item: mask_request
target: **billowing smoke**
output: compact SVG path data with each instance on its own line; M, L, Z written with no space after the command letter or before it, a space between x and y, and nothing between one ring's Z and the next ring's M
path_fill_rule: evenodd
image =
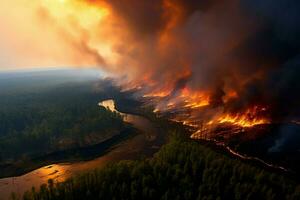
M300 41L300 2L296 0L226 0L222 1L212 0L157 0L153 1L129 0L61 0L51 1L47 0L43 3L34 0L30 3L35 5L32 10L37 18L36 27L47 27L47 36L51 31L55 37L49 37L50 42L60 37L61 44L55 44L69 48L64 48L66 56L62 64L97 65L114 75L125 88L138 88L143 97L157 97L161 100L155 102L157 109L162 111L175 110L187 110L184 116L188 116L194 120L200 116L205 116L209 122L218 115L240 113L244 113L251 118L255 115L275 121L290 120L299 120L300 112L300 92L298 77L300 70L300 57L299 53ZM40 35L42 44L47 38ZM85 56L76 56L80 54Z
M181 105L176 98L185 89L189 91L186 96L202 93L203 96L208 96L208 104L213 108L222 107L224 111L230 113L245 112L250 108L255 107L255 114L261 115L275 121L281 121L297 119L300 115L299 94L299 84L297 80L299 73L299 44L300 17L298 13L300 3L292 0L284 1L252 1L248 0L206 1L156 1L152 2L146 1L132 1L130 6L127 1L117 0L108 2L119 17L127 23L134 37L131 48L135 53L125 51L121 60L131 58L134 62L125 62L129 72L133 66L137 76L128 79L139 86L143 86L145 91L153 95L165 96L159 104L159 109L166 109L173 104ZM197 102L197 98L190 100ZM181 100L186 101L188 97Z
M297 80L300 70L300 36L300 15L298 11L300 7L300 2L295 0L281 1L260 1L256 0L252 1L248 0L242 3L247 9L249 14L255 17L256 21L261 24L261 28L251 37L242 44L242 48L237 55L247 60L256 60L250 67L255 71L264 70L262 76L256 78L248 81L239 92L239 99L234 99L230 102L230 106L234 105L237 109L246 107L250 104L261 104L268 107L268 115L275 121L282 121L299 120L300 112L300 107L299 103L300 97L299 93L300 85Z

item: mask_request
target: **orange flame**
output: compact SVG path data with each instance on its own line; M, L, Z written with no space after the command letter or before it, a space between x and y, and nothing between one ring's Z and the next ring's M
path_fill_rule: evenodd
M143 95L143 97L165 97L169 95L169 92L167 91L163 91L159 92L155 92Z
M185 102L186 103L185 107L192 108L197 108L209 105L209 95L205 94L207 93L196 91L192 91L187 88L184 88L181 93L181 97L186 99Z
M258 117L257 115L259 111L265 111L265 108L260 108L256 106L254 108L250 109L248 109L245 113L239 114L226 114L218 118L217 121L219 123L228 123L239 126L244 127L250 127L261 124L267 124L271 122L267 119L262 117Z

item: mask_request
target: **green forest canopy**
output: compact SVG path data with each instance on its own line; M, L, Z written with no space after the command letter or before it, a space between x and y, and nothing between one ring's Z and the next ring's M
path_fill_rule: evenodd
M14 162L14 160L24 159L34 156L41 156L56 151L72 148L82 147L98 143L118 133L123 130L125 125L120 115L114 112L111 112L102 107L98 106L98 102L102 99L104 94L94 90L95 81L73 82L62 83L62 77L53 80L49 78L44 81L48 84L43 84L39 87L39 79L24 78L13 80L0 80L5 83L0 86L1 91L0 96L0 136L0 161L5 162Z
M102 169L96 170L70 179L65 182L56 184L51 180L46 184L42 185L39 191L33 189L25 193L24 200L39 200L46 199L51 200L78 199L145 199L168 199L172 200L191 199L212 199L242 199L263 199L267 200L272 199L276 200L281 199L300 199L300 186L295 182L277 174L268 172L261 168L252 166L214 151L209 148L198 143L175 135L153 158L135 161L122 161L118 163L112 164Z

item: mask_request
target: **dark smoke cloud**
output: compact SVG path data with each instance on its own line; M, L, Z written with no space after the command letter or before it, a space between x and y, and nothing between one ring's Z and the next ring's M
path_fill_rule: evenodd
M255 18L262 28L250 37L240 46L236 50L236 55L241 58L250 61L251 65L247 67L239 66L246 73L254 73L258 71L262 71L262 76L249 81L240 91L239 98L235 99L227 105L227 109L236 110L246 108L250 105L265 105L269 107L269 115L275 121L282 121L295 119L299 119L300 115L300 97L299 93L300 89L300 83L299 79L300 71L300 39L299 35L300 31L300 2L292 0L284 1L272 1L268 0L264 1L254 0L249 1L243 1L249 15Z
M278 0L266 0L262 1L258 0L243 0L244 5L248 7L250 14L257 15L258 20L263 20L263 23L272 27L277 34L277 37L282 40L284 40L294 46L298 47L300 40L299 36L300 30L300 15L299 10L300 6L300 2L296 0L284 0L286 1Z
M133 0L129 1L123 0L111 0L106 2L111 5L115 12L127 22L132 29L139 33L146 34L154 34L160 30L164 26L165 22L163 19L163 9L161 0L147 1Z
M214 0L174 0L170 1L162 0L147 1L135 0L108 0L110 1L105 0L119 16L128 23L132 30L134 30L136 33L149 35L158 33L163 30L168 22L168 14L166 11L166 4L169 2L174 5L179 6L182 10L183 20L187 18L195 12L200 11L206 12L218 1Z
M228 0L224 1L210 0L156 0L152 1L130 0L101 0L109 5L117 17L125 22L134 36L127 44L119 45L124 59L120 63L126 66L134 66L134 72L138 75L133 80L147 87L147 83L140 81L144 75L151 83L146 91L164 89L171 85L170 94L167 100L178 95L181 90L186 87L193 91L204 91L210 93L210 104L214 107L223 107L230 112L236 112L245 110L250 106L260 105L267 108L268 113L261 113L268 115L275 120L280 120L286 118L296 118L300 116L300 101L298 76L300 75L300 0ZM229 89L236 91L237 95L227 102L223 101Z
M300 83L299 79L300 69L300 55L287 62L279 69L270 74L267 81L266 93L269 94L268 100L273 103L274 111L273 115L278 119L285 117L293 119L294 117L299 119L300 115L300 104L299 106L300 98Z

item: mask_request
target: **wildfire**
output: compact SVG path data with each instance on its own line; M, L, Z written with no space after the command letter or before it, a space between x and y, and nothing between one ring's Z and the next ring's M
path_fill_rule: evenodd
M143 95L143 97L165 97L169 95L169 92L165 91L160 91L162 92L155 92Z
M193 91L193 92L187 88L184 88L181 93L180 97L186 99L185 102L185 107L193 108L197 108L209 105L209 97L206 93L197 91L198 92Z
M258 106L254 106L256 107L249 109L244 113L240 114L226 114L218 118L217 121L219 123L228 123L239 126L244 127L250 127L261 124L266 124L270 123L268 119L261 117L258 116L258 112L264 111L267 109L263 108L259 108Z
M188 104L185 105L185 107L193 108L197 108L209 105L208 101L206 101L205 99L197 102L196 102L188 103L189 102L187 101L186 101Z
M245 127L249 127L261 124L266 124L270 122L266 119L253 118L253 119L247 117L249 116L245 115L238 115L232 116L228 114L223 117L219 118L218 121L220 123L229 123L240 126Z
M199 108L211 105L210 104L210 97L208 93L201 91L194 91L186 87L181 90L177 96L172 96L172 100L168 100L167 102L160 104L154 109L154 113L168 111L178 108L186 108L190 110L194 113L187 116L180 116L183 114L179 112L173 121L179 121L186 125L197 128L198 127L212 127L216 126L220 124L230 124L241 127L250 127L261 124L267 124L271 122L267 118L263 117L266 110L266 108L261 106L254 106L250 108L243 112L231 113L221 111L222 113L221 115L219 111L210 111L212 112L216 112L216 114L212 114L205 119L200 112ZM157 97L162 98L170 95L172 93L169 91L162 91L160 92L154 92L144 95L144 97ZM227 94L228 98L233 98L237 96L236 92L232 91ZM200 118L201 124L198 123ZM196 116L192 115L196 114ZM201 120L201 116L203 117Z

